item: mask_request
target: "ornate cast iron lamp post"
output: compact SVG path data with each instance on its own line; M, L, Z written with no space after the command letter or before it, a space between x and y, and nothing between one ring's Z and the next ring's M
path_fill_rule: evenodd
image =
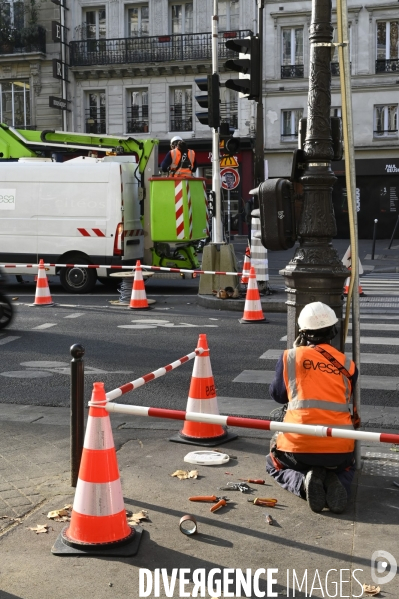
M287 346L291 347L297 335L297 318L302 308L309 302L320 301L329 305L335 310L338 318L342 318L342 297L344 281L348 274L331 242L336 233L336 224L332 202L332 188L336 180L331 168L333 153L330 119L331 101L331 47L333 36L333 28L331 22L331 0L312 0L312 18L310 30L310 63L307 130L304 146L305 168L301 181L303 185L303 209L299 229L300 244L293 258L281 273L284 275L288 293L287 330ZM335 338L335 344L341 349L343 334Z

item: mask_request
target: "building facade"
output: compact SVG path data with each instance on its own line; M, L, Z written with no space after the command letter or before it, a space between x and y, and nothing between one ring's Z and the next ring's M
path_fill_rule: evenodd
M42 37L34 42L15 42L12 52L5 42L0 43L1 121L21 127L51 128L90 133L159 138L161 159L167 151L170 138L180 134L197 153L200 174L210 179L211 167L210 157L211 143L210 129L200 124L194 113L201 110L194 100L197 89L194 80L211 72L211 23L213 0L139 0L65 0L65 41L69 44L65 62L70 66L63 72L65 82L55 77L53 60L61 58L61 45L54 34L52 21L61 22L60 0L32 0L38 9L38 21ZM389 235L398 214L399 166L398 114L399 80L398 3L380 0L362 5L350 0L348 11L354 133L359 211L359 230L362 237L371 236L374 218L380 218L380 234ZM292 154L298 143L298 123L307 113L311 0L266 0L264 9L263 72L264 136L269 177L290 176ZM221 85L221 117L230 123L242 141L238 159L241 185L231 193L233 211L241 218L245 201L253 184L253 145L256 129L254 102L243 99ZM257 31L257 3L253 0L219 0L219 64L222 82L237 75L225 71L223 62L230 57L224 41ZM334 188L334 203L339 235L347 236L347 210L343 163L333 163L338 180ZM0 0L16 29L29 24L29 1ZM332 57L332 115L341 116L341 103L338 58L336 51ZM49 106L49 95L61 97L63 84L68 102L68 112ZM333 24L336 28L336 9L333 1Z

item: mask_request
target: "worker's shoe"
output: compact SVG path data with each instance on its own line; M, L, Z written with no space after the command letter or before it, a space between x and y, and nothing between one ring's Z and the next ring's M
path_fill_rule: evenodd
M325 506L326 502L326 493L323 485L326 475L325 469L321 467L315 467L306 474L304 485L306 494L306 498L310 508L314 512L321 512Z
M333 472L327 472L324 482L324 485L326 493L326 502L329 509L334 513L340 514L345 510L347 503L347 493L344 487L340 481L337 475Z

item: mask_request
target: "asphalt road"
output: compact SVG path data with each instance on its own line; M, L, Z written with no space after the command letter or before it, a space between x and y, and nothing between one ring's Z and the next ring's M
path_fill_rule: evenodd
M15 321L1 335L2 364L0 370L0 403L9 403L60 406L69 406L70 346L79 342L85 347L86 399L90 398L93 381L103 381L109 391L194 351L200 333L206 333L211 353L211 362L218 396L259 400L243 406L242 415L257 415L250 408L269 398L268 383L255 382L257 375L274 370L276 359L260 359L267 350L281 351L285 348L286 314L267 314L268 324L243 325L238 322L240 313L206 309L196 305L198 280L153 280L146 285L148 298L157 299L153 310L136 312L110 303L118 297L116 291L98 284L93 294L76 296L66 294L55 278L50 278L51 295L56 305L52 307L31 307L36 289L33 281L25 285L13 284L9 289L9 297L17 297ZM362 337L383 336L387 345L368 343L361 350L369 355L368 363L362 366L362 373L371 379L371 388L362 389L362 404L367 405L397 406L397 381L399 376L399 364L387 364L387 355L399 356L399 346L395 344L398 334L395 330L399 322L392 313L384 314L371 314L362 319ZM123 402L185 410L193 363L191 362L123 397ZM392 390L383 389L377 378L383 376L394 382ZM378 330L369 330L370 325Z

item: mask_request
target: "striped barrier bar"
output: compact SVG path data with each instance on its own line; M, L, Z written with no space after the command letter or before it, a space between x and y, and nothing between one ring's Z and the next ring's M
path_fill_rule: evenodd
M318 425L314 425L296 424L240 417L198 413L159 408L127 405L111 403L107 403L104 408L109 412L148 417L152 417L170 419L193 422L198 422L228 426L261 430L268 430L276 432L289 432L306 435L321 437L330 437L352 439L362 441L396 444L399 444L399 434L394 434L349 430L335 428Z
M205 350L202 348L196 348L193 352L165 366L143 376L118 388L106 393L106 397L107 401L111 401L132 390L136 389L153 380L162 376L194 358L198 355L201 355Z
M141 265L142 269L157 271L163 271L177 273L181 273L199 275L203 274L218 275L227 275L240 276L244 273L240 272L208 271L183 269L168 267L162 267L146 265ZM118 270L135 270L136 266L109 265L89 264L68 264L44 263L45 268L53 267L58 268L98 268ZM30 268L38 268L40 264L0 264L0 268L15 268L19 267Z

